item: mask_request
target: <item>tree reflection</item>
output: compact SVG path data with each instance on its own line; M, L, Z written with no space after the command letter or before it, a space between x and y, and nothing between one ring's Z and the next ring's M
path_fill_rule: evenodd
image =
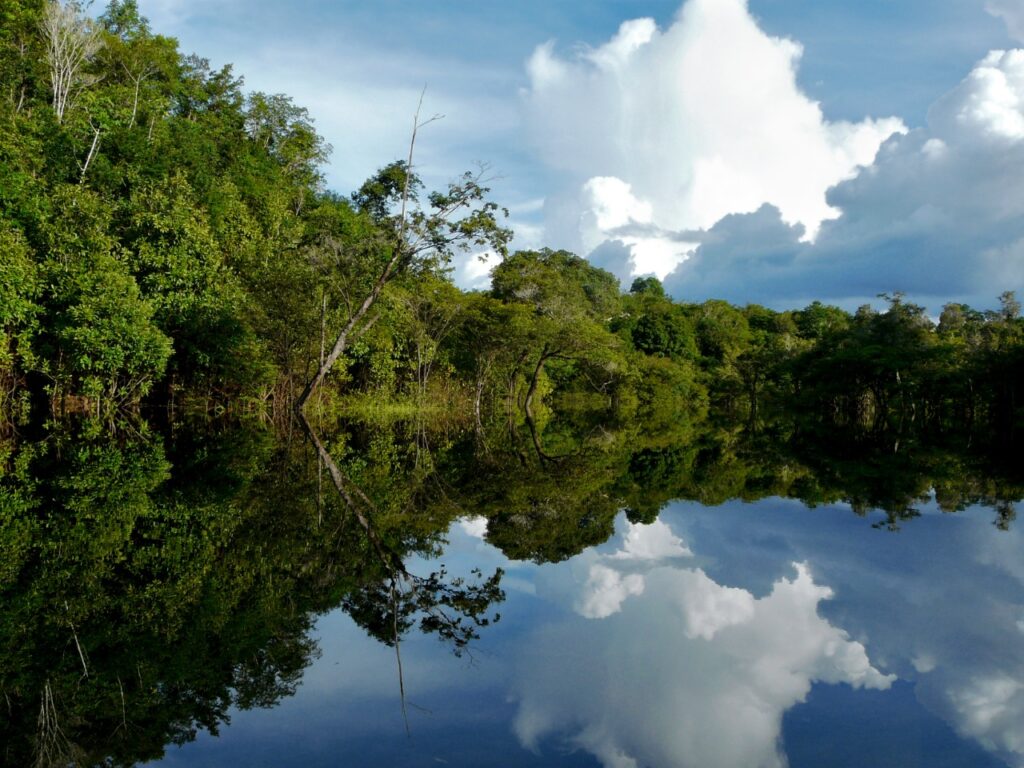
M1015 518L1014 503L1024 496L1024 475L1021 468L1006 460L1006 447L956 435L937 440L911 434L897 444L890 438L854 429L825 431L785 419L759 424L756 432L743 424L725 422L679 423L673 431L649 431L644 423L605 424L596 430L590 422L568 419L535 426L524 441L517 431L488 437L488 449L460 457L457 453L438 471L446 473L457 505L487 519L487 540L511 558L547 562L563 560L606 540L613 531L615 516L624 509L631 522L652 522L671 500L688 500L712 507L734 499L750 502L769 497L797 498L810 507L844 502L858 515L884 514L875 526L895 531L919 515L922 505L933 500L942 511L952 514L978 504L993 509L997 527L1007 529ZM557 463L545 458L557 454Z
M812 506L844 501L859 515L881 510L880 528L905 529L927 500L949 514L977 504L991 507L996 527L1011 528L1024 487L1015 447L986 441L983 435L941 435L827 431L762 411L755 427L726 421L609 421L608 414L569 410L557 415L543 410L527 423L474 423L470 429L348 424L319 434L305 423L289 434L252 426L175 425L167 438L141 425L114 431L94 422L53 428L42 440L0 443L0 686L7 715L0 724L0 763L14 765L126 765L159 757L167 744L188 742L202 729L216 734L232 708L267 707L294 693L317 650L309 634L317 615L341 607L371 636L396 650L411 631L431 634L461 655L497 617L503 572L456 575L439 563L414 573L409 558L436 559L443 551L447 529L461 516L486 518L486 540L513 559L555 563L608 540L623 509L634 523L653 522L667 502L686 498L711 507L731 499L794 498Z
M0 585L0 683L8 716L0 723L0 763L7 765L129 765L161 756L166 745L186 743L202 729L216 734L232 708L267 707L294 693L318 648L309 636L315 616L339 606L352 611L365 627L390 645L413 628L435 634L460 653L492 619L487 610L504 596L499 587L501 573L471 581L452 577L442 568L422 578L407 572L402 560L414 553L431 556L451 518L407 532L394 516L381 527L356 515L342 496L318 493L317 459L306 442L252 429L178 431L166 444L154 434L125 434L82 425L73 432L54 432L44 442L24 444L4 453L0 481L0 543L3 567Z
M460 577L451 577L444 566L426 576L415 575L406 568L402 554L388 545L378 533L371 517L378 511L369 497L342 472L310 423L300 412L299 419L316 451L319 459L327 468L336 490L363 530L379 560L388 573L388 581L365 584L346 596L342 604L355 621L372 636L390 645L398 646L399 638L417 624L422 632L436 634L440 639L452 643L456 655L461 655L471 641L480 638L477 629L488 625L498 617L488 618L487 613L492 604L505 600L499 585L503 574L501 568L485 580L480 569L473 569L474 583Z

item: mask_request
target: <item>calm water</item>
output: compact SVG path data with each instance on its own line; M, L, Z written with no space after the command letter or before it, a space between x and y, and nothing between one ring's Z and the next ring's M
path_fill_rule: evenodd
M669 433L551 424L541 430L483 434L352 428L315 440L242 428L117 436L96 432L8 444L3 490L3 683L9 718L4 731L6 765L151 761L170 766L502 765L617 766L1016 766L1024 764L1024 543L1011 506L1021 495L1012 460L1000 471L987 456L917 445L882 451L881 443L745 433L725 428Z

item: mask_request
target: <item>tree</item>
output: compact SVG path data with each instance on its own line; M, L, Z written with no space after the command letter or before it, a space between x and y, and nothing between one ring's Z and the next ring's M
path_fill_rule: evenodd
M372 217L377 225L375 245L382 257L383 264L368 292L345 322L331 350L296 402L297 409L301 410L346 348L351 339L367 326L364 321L387 283L403 271L447 264L456 251L489 250L505 255L512 230L499 226L498 215L507 211L484 199L489 190L485 185L484 168L477 173L466 172L458 181L450 183L446 190L429 193L425 207L420 205L418 196L419 180L413 172L413 157L418 130L436 118L421 122L418 108L414 120L407 161L392 163L363 185L352 198L358 207Z
M105 29L113 35L125 39L148 34L148 20L140 14L137 0L110 0L107 9L99 18Z
M632 327L631 339L635 348L648 355L672 358L691 358L696 356L696 351L693 328L688 319L680 312L679 308L667 303L649 306Z
M585 259L563 250L542 249L538 251L519 251L494 269L491 294L502 301L523 303L533 309L533 320L524 341L536 355L524 405L528 416L542 374L548 361L555 358L579 360L587 359L599 365L605 363L613 381L619 361L614 354L619 346L617 337L608 330L608 324L618 314L621 302L618 281L611 273L593 266ZM604 385L612 383L606 378Z
M19 370L27 358L31 361L30 340L36 325L39 308L36 303L40 288L36 265L31 261L28 250L20 233L8 227L0 220L0 411L17 389Z
M830 333L847 329L850 322L850 316L838 307L824 305L819 301L815 301L804 309L794 313L794 320L801 338L818 341Z
M747 319L740 310L721 300L709 300L697 308L696 332L698 349L703 356L724 365L731 365L742 352L750 345L750 331Z
M122 258L123 254L110 233L110 210L95 194L76 185L66 185L52 193L55 215L45 229L48 258L39 269L47 287L42 303L46 323L36 341L38 354L50 363L48 374L64 390L120 401L139 398L163 373L172 349L170 340L156 326L153 304L146 299Z
M46 6L41 24L46 44L46 53L50 74L52 93L52 104L58 123L62 123L67 111L74 103L76 96L83 89L96 80L83 71L102 47L100 28L90 19L85 16L78 0L50 0Z
M300 210L304 202L304 193L307 188L319 189L322 179L318 167L328 159L332 148L316 132L307 109L296 106L288 96L281 94L269 95L257 92L248 96L245 120L245 129L251 140L271 155L281 166L286 176L295 182L298 192L295 202L296 209Z
M1001 307L1000 312L1001 318L1008 322L1014 320L1020 316L1021 308L1021 304L1016 298L1015 291L1005 291L999 297Z
M630 294L636 294L649 295L659 297L666 297L664 287L657 277L651 276L645 277L638 277L634 279L630 289Z

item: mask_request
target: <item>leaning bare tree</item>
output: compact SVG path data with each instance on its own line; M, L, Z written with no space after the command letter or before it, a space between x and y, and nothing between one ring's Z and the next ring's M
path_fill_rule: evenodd
M353 307L332 348L295 403L300 411L350 343L374 321L367 316L387 283L408 269L421 265L446 264L457 251L490 250L505 256L512 232L498 223L498 216L508 211L485 199L488 192L484 170L465 174L445 190L431 193L423 205L416 193L419 182L413 171L413 157L418 130L440 116L421 121L419 107L414 117L407 160L387 167L353 196L354 202L377 221L381 239L376 245L385 256L380 270L362 301Z
M84 14L78 0L49 0L44 10L41 27L46 45L46 54L53 95L53 106L58 123L63 123L65 114L72 105L78 93L94 81L84 70L103 45L99 26Z

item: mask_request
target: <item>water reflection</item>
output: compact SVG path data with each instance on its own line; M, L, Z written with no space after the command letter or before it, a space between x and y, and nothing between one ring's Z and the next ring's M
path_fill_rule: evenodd
M8 715L0 724L0 763L15 765L127 765L160 757L168 744L187 744L204 733L240 734L251 709L301 707L295 732L330 731L341 717L361 726L299 758L273 741L274 721L251 737L282 765L312 764L339 750L368 764L397 759L384 749L405 731L391 719L407 695L417 757L477 764L500 742L506 764L578 764L595 758L607 765L782 765L790 751L785 719L820 686L842 684L891 696L895 679L912 683L918 702L965 738L1014 765L1024 759L1024 558L1012 506L1024 495L1020 471L1004 448L976 440L905 438L895 451L885 435L826 435L781 421L754 431L738 425L680 424L667 428L593 421L580 417L466 433L405 425L278 433L257 425L175 427L167 436L139 424L118 431L87 423L0 445L0 679ZM358 665L357 643L386 652L372 674L363 669L358 700L323 682L336 679L329 665ZM174 759L201 764L215 742L202 738ZM442 659L464 650L475 653L473 665L451 668ZM345 653L324 659L336 647L333 632L346 632ZM470 734L465 724L485 714L490 725ZM226 752L206 764L236 764Z
M316 457L304 440L276 440L271 432L247 429L224 432L180 431L168 441L144 430L112 433L88 423L38 442L25 442L5 456L0 521L3 602L0 614L0 680L9 716L0 723L4 765L129 764L161 756L166 745L189 742L201 731L217 734L232 708L270 707L294 693L318 649L309 636L315 615L342 605L370 632L393 647L413 626L438 636L458 651L486 623L489 603L501 601L500 575L448 578L443 568L417 577L401 565L405 557L437 553L448 520L409 522L382 506L371 531L337 493L324 493ZM399 505L412 486L400 486L389 499Z
M670 563L650 553L660 547L674 558L690 554L663 523L654 537L628 524L622 548L612 553L581 558L586 576L574 605L579 616L541 627L530 639L518 664L516 733L527 748L536 748L544 736L555 733L595 754L603 765L786 766L780 746L783 713L806 697L813 682L846 683L858 688L887 689L895 678L879 671L870 663L864 645L818 615L819 604L833 596L830 588L817 583L806 563L792 563L792 575L777 579L768 594L758 597L748 590L717 583L702 568ZM645 549L643 558L635 558L635 541L649 537L662 541Z
M712 576L750 585L753 589L778 576L781 563L797 558L810 563L816 580L834 589L835 597L819 605L819 614L863 643L874 666L914 684L917 701L964 737L971 738L1012 766L1021 763L1021 684L1024 680L1024 651L1017 622L1024 611L1024 582L1019 555L1024 545L1019 531L999 532L979 509L963 517L949 518L934 503L922 506L922 517L914 522L913 540L898 536L872 536L843 513L818 514L810 526L807 512L797 507L763 505L761 510L733 507L720 515L691 517L693 510L679 510L677 528L695 537L694 549L714 561Z

